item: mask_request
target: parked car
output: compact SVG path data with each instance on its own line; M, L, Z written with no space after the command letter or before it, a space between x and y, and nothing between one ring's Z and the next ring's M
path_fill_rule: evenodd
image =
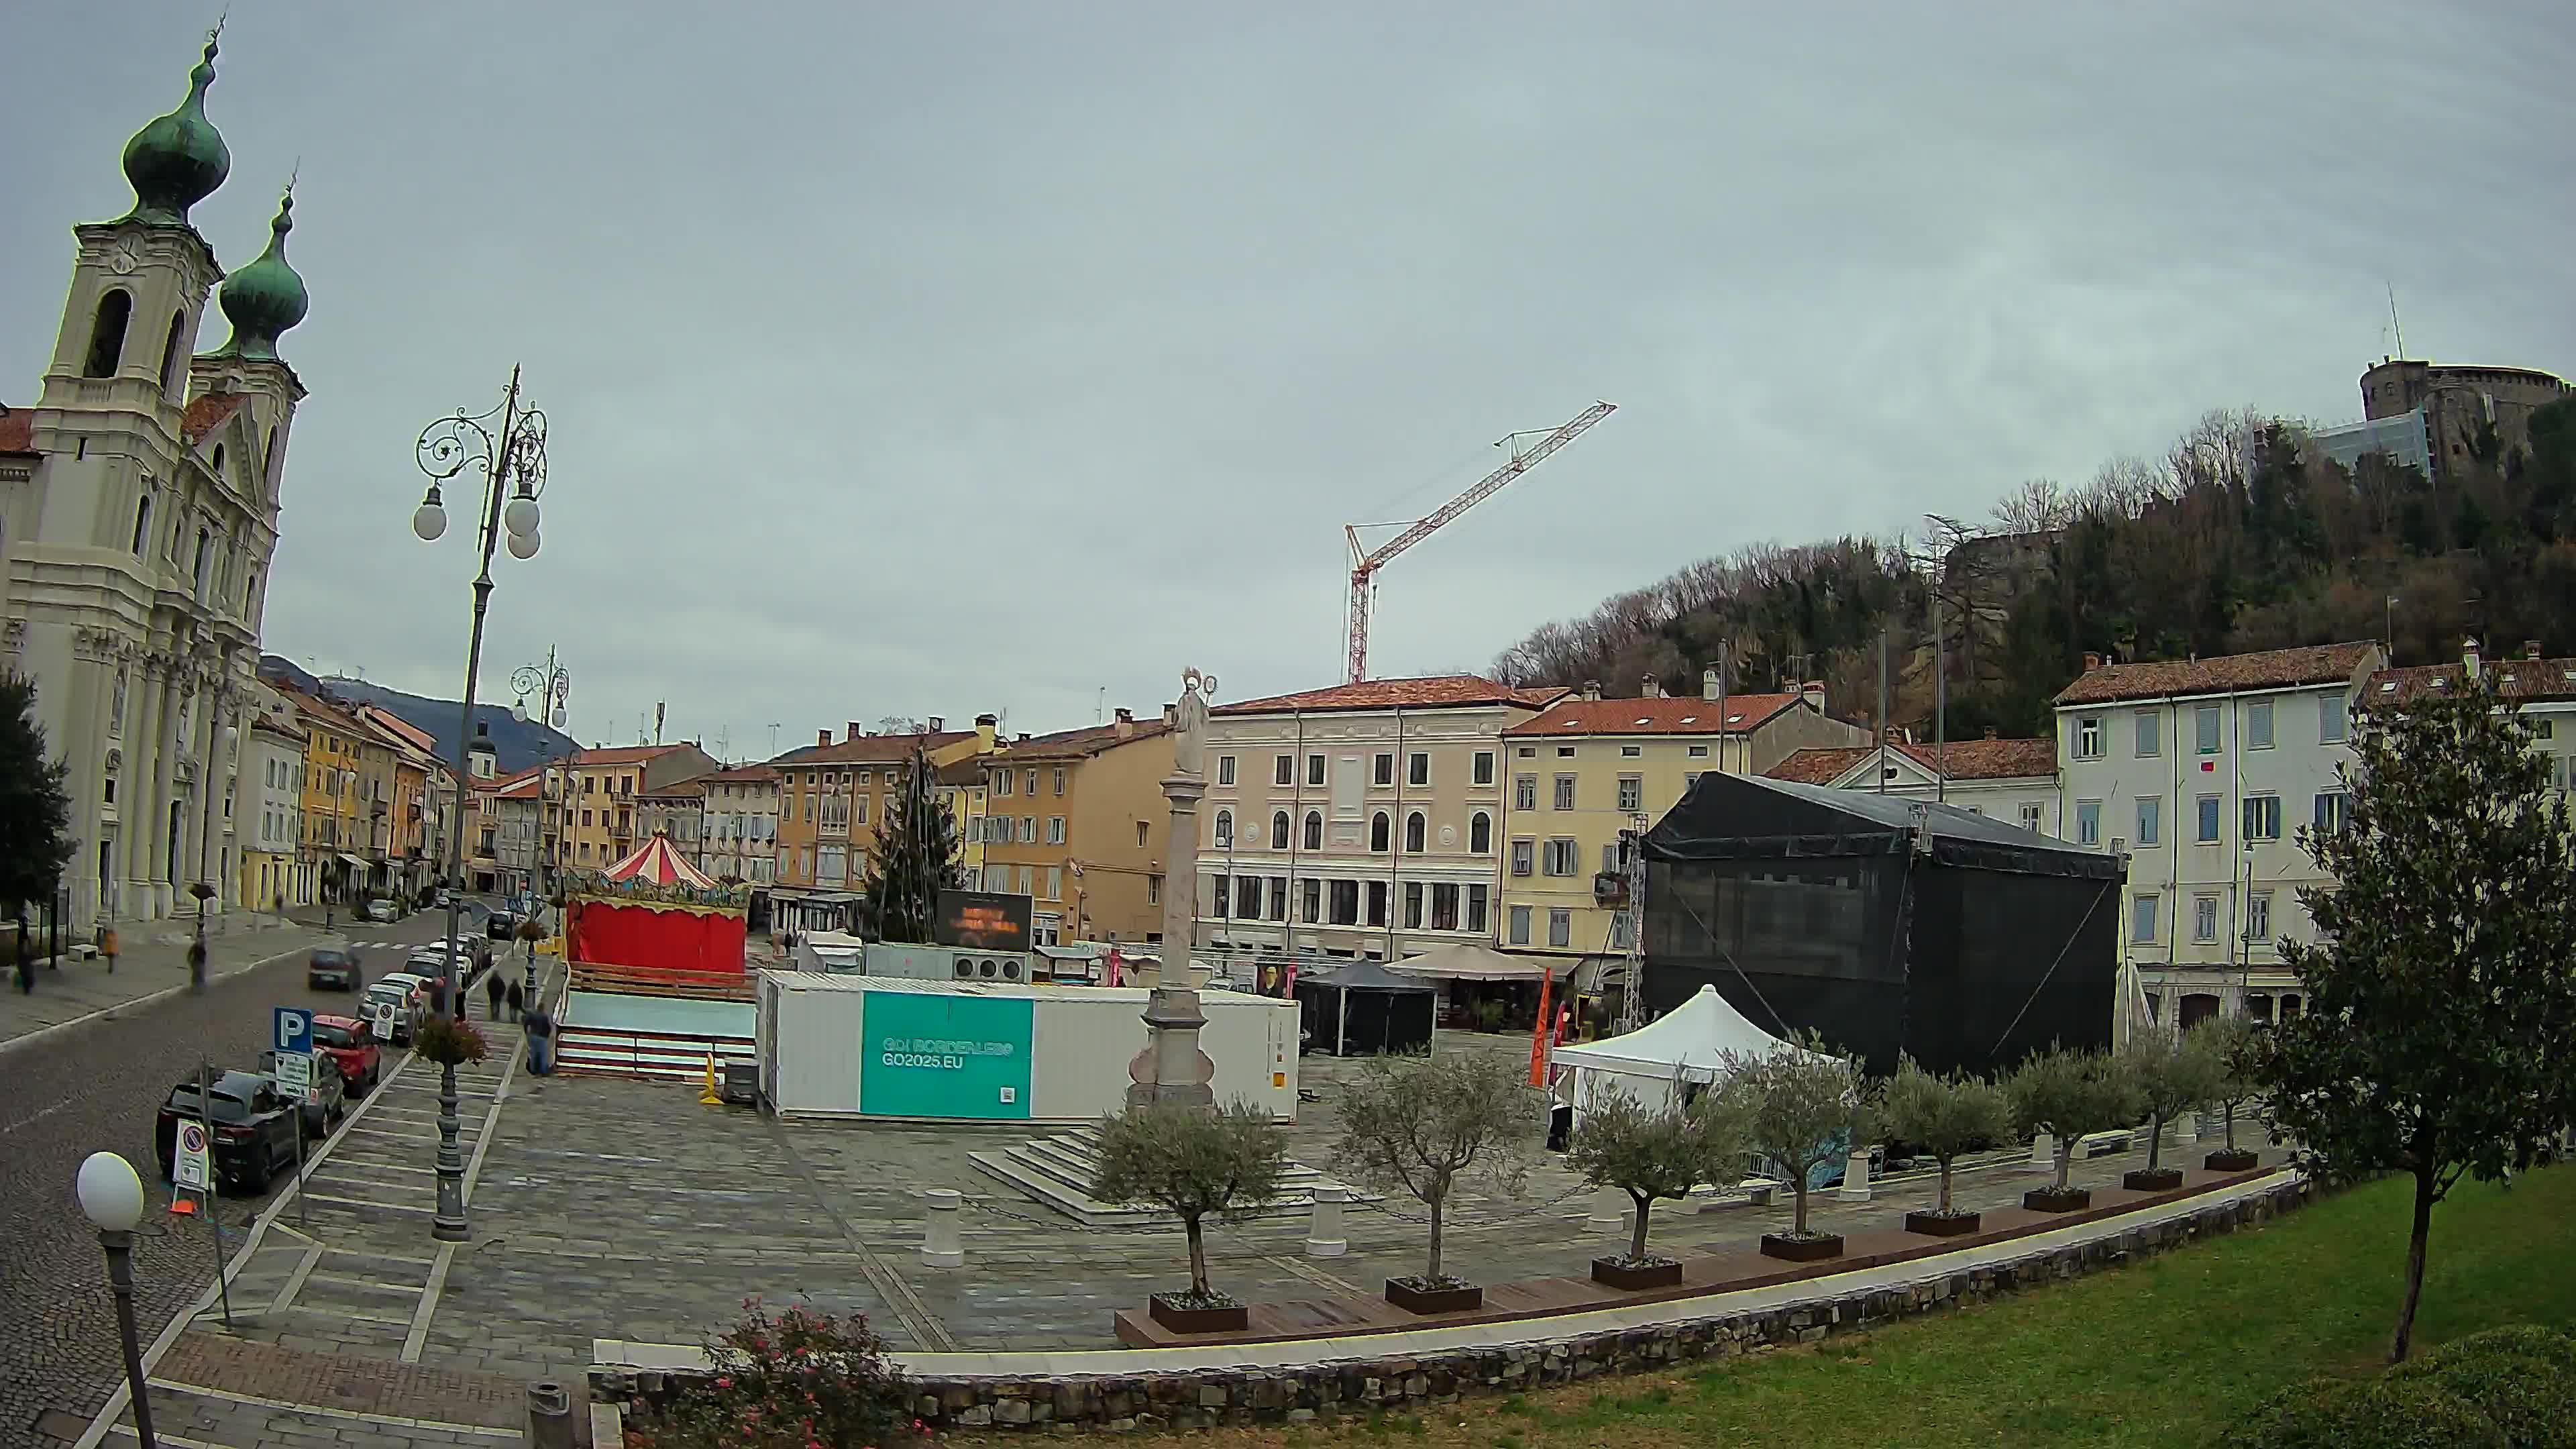
M210 1163L219 1184L228 1182L251 1192L264 1191L280 1165L293 1162L295 1125L294 1106L283 1099L269 1078L255 1073L227 1070L214 1077L203 1099L193 1076L174 1087L161 1107L156 1125L156 1154L165 1179L173 1173L178 1123L184 1118L211 1117Z
M404 972L388 974L369 987L361 1002L370 1023L382 1023L390 1007L390 1025L387 1039L397 1045L409 1044L418 1023L426 1013L426 980L415 974Z
M366 919L373 922L390 924L399 921L401 912L393 901L386 898L378 898L367 902L364 913Z
M352 1092L361 1096L371 1091L381 1079L382 1064L379 1043L369 1023L357 1018L335 1015L316 1015L312 1020L312 1035L317 1052L329 1056Z
M491 912L485 923L487 940L506 941L513 939L520 919L514 912L497 909Z
M322 947L314 950L308 957L308 989L328 988L345 990L355 993L363 992L365 985L358 952L354 948Z
M313 1055L313 1076L320 1089L319 1100L304 1103L304 1137L307 1143L316 1143L328 1135L330 1125L345 1115L347 1085L334 1060L327 1054L317 1050ZM274 1084L282 1099L293 1100L298 1094L278 1077L276 1051L264 1051L259 1058L259 1075Z

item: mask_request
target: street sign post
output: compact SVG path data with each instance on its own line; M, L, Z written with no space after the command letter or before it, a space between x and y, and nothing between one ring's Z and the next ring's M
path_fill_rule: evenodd
M280 1053L309 1054L312 1049L311 1026L313 1012L302 1008L280 1006L273 1009L273 1049Z
M318 1085L312 1056L308 1053L278 1052L275 1057L279 1085L298 1101L310 1105L320 1101Z
M205 1191L210 1183L207 1134L202 1124L194 1121L182 1121L177 1128L173 1169L174 1185L181 1190Z

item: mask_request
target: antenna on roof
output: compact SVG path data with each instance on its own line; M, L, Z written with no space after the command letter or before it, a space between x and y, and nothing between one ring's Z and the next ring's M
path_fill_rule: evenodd
M2407 356L2403 341L2402 326L2393 290L2393 283L2384 281L2389 306L2391 327L2394 335L2398 357L2402 359Z

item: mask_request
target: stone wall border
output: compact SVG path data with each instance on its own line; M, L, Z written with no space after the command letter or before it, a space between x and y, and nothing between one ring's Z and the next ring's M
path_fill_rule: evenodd
M1825 1292L1783 1304L1682 1318L1648 1327L1547 1336L1547 1320L1517 1320L1528 1341L1425 1353L1362 1357L1269 1370L1231 1368L1057 1378L931 1375L914 1377L915 1413L934 1430L1137 1431L1306 1422L1443 1405L1477 1394L1507 1394L1604 1376L1641 1373L1816 1341L2049 1284L2174 1250L2201 1239L2264 1223L2313 1200L2315 1185L2296 1175L2273 1186L2109 1235L1882 1287ZM590 1370L590 1400L623 1408L660 1401L703 1370L601 1364ZM1296 1344L1272 1345L1289 1357Z

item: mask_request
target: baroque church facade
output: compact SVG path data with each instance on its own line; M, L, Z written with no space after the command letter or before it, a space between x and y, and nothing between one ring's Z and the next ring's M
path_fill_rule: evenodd
M208 882L219 908L239 867L246 763L264 597L275 547L286 450L303 387L277 343L307 312L305 286L285 259L293 193L280 200L265 253L229 276L188 216L229 174L230 153L205 111L218 46L210 36L180 107L148 124L126 144L121 161L136 203L121 219L73 227L77 252L56 344L34 405L0 409L0 667L33 679L48 747L67 763L75 851L64 873L68 922L142 922L196 911L190 885ZM221 346L197 351L210 297L230 328Z

